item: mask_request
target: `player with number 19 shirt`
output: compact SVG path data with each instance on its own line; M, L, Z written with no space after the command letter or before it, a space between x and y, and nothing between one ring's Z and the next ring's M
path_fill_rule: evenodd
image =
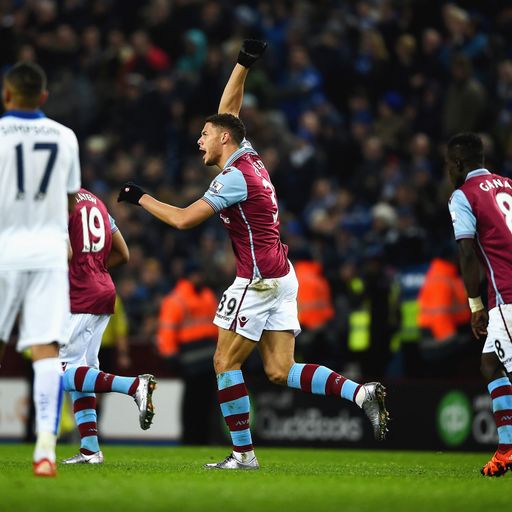
M82 188L74 197L74 208L69 218L69 234L72 252L69 268L71 311L67 324L69 335L69 343L60 349L60 359L65 369L63 381L65 390L71 393L73 409L81 440L79 454L61 461L66 464L102 464L103 455L100 449L97 432L96 393L115 392L133 396L139 408L139 420L142 428L147 429L151 424L153 413L151 397L154 386L154 377L148 374L137 377L127 377L105 373L100 370L98 356L103 335L114 309L116 296L115 287L108 269L129 260L129 251L122 235L103 202L88 190Z
M82 313L98 315L113 315L116 294L115 287L107 267L107 262L112 246L112 234L118 229L103 202L85 189L81 189L75 196L76 203L74 212L69 216L69 235L73 256L69 264L70 293L71 301L71 313L77 314Z

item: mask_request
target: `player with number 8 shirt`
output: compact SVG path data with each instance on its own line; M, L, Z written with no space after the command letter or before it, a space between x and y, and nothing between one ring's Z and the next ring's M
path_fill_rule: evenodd
M293 267L287 257L287 247L280 240L278 204L275 191L263 162L245 136L245 127L238 117L241 107L245 80L251 65L261 57L267 46L263 41L245 40L236 64L222 94L217 114L208 117L197 142L206 166L216 166L221 169L202 198L186 208L178 208L158 201L133 183L126 183L121 189L118 200L139 205L159 219L178 229L193 228L217 212L229 234L237 263L237 277L223 295L214 320L219 329L214 365L217 377L219 403L231 435L233 451L223 462L206 464L206 469L251 470L260 468L253 449L249 420L250 403L241 368L252 351L258 346L267 376L274 383L317 394L332 395L352 401L362 408L371 421L375 437L380 440L384 439L387 429L388 414L384 405L384 387L379 383L358 384L323 366L312 364L299 364L294 361L295 338L300 332L297 310L297 280Z
M450 198L449 207L458 247L462 275L468 295L471 312L471 324L475 338L485 338L481 360L481 371L488 383L498 435L498 450L481 471L485 476L499 476L512 467L512 388L510 377L512 370L512 269L512 180L492 173L484 167L484 153L482 141L476 133L461 133L452 137L448 143L446 157L446 167L452 182L456 189ZM480 296L480 262L486 270L489 314L485 309Z

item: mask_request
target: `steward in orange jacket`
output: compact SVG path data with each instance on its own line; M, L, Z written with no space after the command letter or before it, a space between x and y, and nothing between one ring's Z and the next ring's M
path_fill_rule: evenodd
M217 335L217 329L213 322L217 306L217 300L212 290L206 287L198 288L192 280L183 278L178 281L174 289L162 300L159 319L159 326L157 334L158 350L164 358L179 357L183 370L188 373L195 373L193 369L201 360L211 361L215 348L215 342Z
M425 280L419 295L419 314L418 323L421 328L427 330L437 342L442 342L456 335L460 326L468 325L470 321L470 311L468 306L467 295L456 265L450 261L439 258L434 258L426 275Z
M177 370L184 383L184 396L182 402L182 439L185 444L205 444L209 442L209 434L210 416L214 413L215 395L215 376L213 368L213 356L216 348L217 328L213 323L218 301L212 290L202 285L203 281L202 272L196 264L188 263L185 269L186 276L178 281L174 289L162 300L157 335L158 352L168 361L171 370Z
M456 265L448 259L436 258L431 263L418 298L419 311L418 318L418 325L421 331L421 338L419 344L419 349L423 359L422 370L428 378L447 378L468 373L465 367L471 364L475 357L474 350L479 349L478 344L471 343L470 314L465 288Z
M293 263L299 285L297 298L298 306L298 316L302 329L302 333L297 339L297 347L301 357L305 360L312 359L328 361L337 356L336 340L333 331L330 327L330 320L334 318L334 310L330 287L328 282L324 276L322 265L314 260L307 250L304 250Z
M323 274L322 265L315 261L300 260L293 263L299 284L298 295L297 297L299 321L302 327L312 330L322 327L330 320L334 317L334 309L329 284Z

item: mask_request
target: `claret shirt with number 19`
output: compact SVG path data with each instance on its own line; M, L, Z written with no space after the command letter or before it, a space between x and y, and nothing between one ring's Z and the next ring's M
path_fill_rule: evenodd
M449 202L449 206L456 239L474 239L477 252L486 271L488 284L488 305L489 309L502 304L512 304L512 226L512 180L489 172L487 169L477 169L468 173L464 184L453 193Z
M107 262L112 246L112 236L118 229L103 202L90 192L82 188L76 195L76 202L74 210L69 219L69 234L73 255L69 265L70 294L71 312L75 314L80 313L100 315L101 314L113 314L116 294L114 284L107 268Z
M244 140L240 146L228 159L221 173L217 175L202 198L218 213L230 236L237 264L237 276L250 279L262 279L284 277L290 269L287 257L288 247L281 242L279 231L279 221L277 197L268 173L261 159L248 141Z

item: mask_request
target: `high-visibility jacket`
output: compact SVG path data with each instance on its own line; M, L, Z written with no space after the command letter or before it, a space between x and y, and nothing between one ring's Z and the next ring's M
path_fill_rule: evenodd
M157 334L157 343L160 354L165 357L170 357L180 353L185 364L187 363L187 357L194 359L193 349L201 350L203 346L200 342L210 344L217 336L217 329L213 322L217 307L217 301L213 291L205 287L198 291L191 282L186 279L180 279L172 291L162 300L159 318L159 326Z
M321 327L328 321L333 318L335 314L329 284L323 275L323 270L321 264L313 261L302 260L294 263L294 266L299 285L297 300L299 321L302 326L308 329L315 329Z
M419 311L418 324L423 329L428 329L436 340L442 341L456 334L459 326L469 323L471 315L467 300L467 296L462 279L459 275L456 265L448 261L437 258L432 261L419 296Z

